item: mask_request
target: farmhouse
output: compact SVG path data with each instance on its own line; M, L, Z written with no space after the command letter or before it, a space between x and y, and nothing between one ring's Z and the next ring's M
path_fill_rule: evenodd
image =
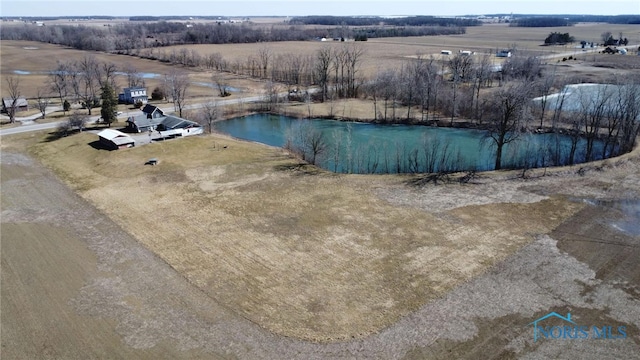
M142 110L143 114L135 117L129 117L127 120L127 130L133 132L159 131L163 132L170 131L170 134L178 136L184 136L195 135L203 133L203 129L201 125L195 122L178 117L169 115L165 116L162 110L152 105L148 104Z
M115 149L126 148L135 146L135 140L130 136L117 130L111 129L106 129L98 133L100 143L109 149Z
M144 105L148 102L148 98L146 88L140 87L130 87L123 89L123 93L120 93L117 100L121 103L130 104L134 104L140 100Z
M17 100L15 107L15 111L24 111L28 110L28 104L27 100L23 97L19 97ZM8 113L11 108L12 108L13 104L13 98L3 98L2 104L3 108L2 107L3 112Z

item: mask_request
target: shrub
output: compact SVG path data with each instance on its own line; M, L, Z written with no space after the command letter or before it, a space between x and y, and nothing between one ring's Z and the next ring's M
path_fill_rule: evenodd
M163 90L159 87L156 87L152 92L152 100L161 100L165 99L165 94Z

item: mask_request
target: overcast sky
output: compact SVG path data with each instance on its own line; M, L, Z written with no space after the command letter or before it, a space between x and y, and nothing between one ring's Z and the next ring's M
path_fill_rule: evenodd
M503 0L499 1L467 0L399 0L395 1L369 0L326 0L322 1L310 0L189 0L185 1L175 0L82 0L71 1L49 0L3 0L0 4L0 15L5 16L81 16L102 15L121 16L144 15L159 16L163 15L220 16L266 16L275 15L286 16L309 15L454 15L507 13L528 14L586 14L603 15L640 14L640 0L615 0L611 1L573 0Z

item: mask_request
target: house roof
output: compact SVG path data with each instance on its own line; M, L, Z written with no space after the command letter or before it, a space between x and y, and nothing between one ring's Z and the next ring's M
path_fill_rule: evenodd
M155 112L155 111L159 111L162 114L164 114L162 110L155 106L150 104L146 104L142 110L145 114L151 114Z
M178 117L174 116L167 116L149 119L144 115L134 117L130 117L127 121L135 124L138 128L153 127L157 126L162 124L165 129L177 129L182 128L182 129L195 126L200 126L198 123Z
M127 138L131 140L133 140L129 135L114 129L105 129L97 134L98 136L106 139L111 141L117 138Z
M188 127L189 125L193 124L193 122L188 120L173 116L166 116L162 122L165 128L169 129L184 128Z
M153 118L149 118L145 115L139 115L141 116L131 117L126 121L133 123L139 128L147 127L152 126L156 126L161 123L164 119L164 117Z
M18 97L16 105L17 107L28 106L28 104L27 100L23 97ZM5 108L9 108L12 106L13 98L3 98L3 104Z

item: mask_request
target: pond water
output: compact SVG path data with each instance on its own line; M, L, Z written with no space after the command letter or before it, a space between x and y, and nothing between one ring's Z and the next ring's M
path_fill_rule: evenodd
M279 147L287 146L300 154L306 160L328 170L343 173L427 173L431 172L473 170L480 171L493 170L495 165L495 149L486 131L411 125L386 125L318 119L303 120L289 117L264 114L258 114L222 121L215 124L217 130L235 137ZM528 134L521 136L519 140L506 146L503 152L502 168L538 167L569 164L571 152L571 137L554 134ZM580 139L576 144L573 156L575 164L585 160L586 140ZM602 157L602 142L594 145L595 153L594 160Z

